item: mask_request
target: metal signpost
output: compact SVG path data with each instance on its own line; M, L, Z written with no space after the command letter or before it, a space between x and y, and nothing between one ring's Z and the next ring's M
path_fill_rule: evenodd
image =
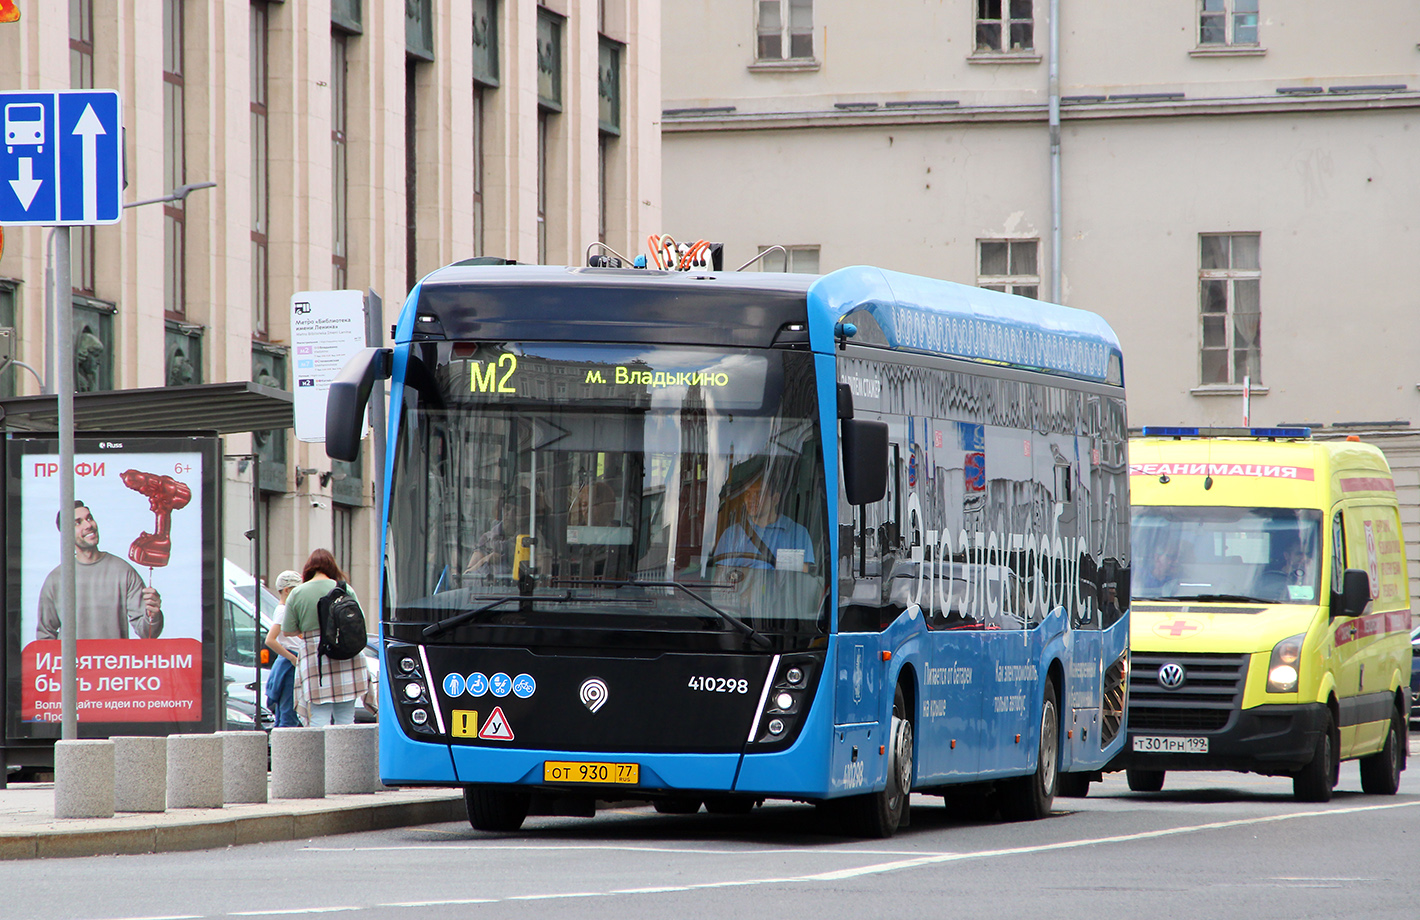
M53 351L56 363L61 509L72 509L74 500L73 355L69 235L68 226L118 223L122 213L121 195L123 182L122 103L116 90L73 90L50 92L2 92L0 96L0 225L56 227L53 276L57 343ZM74 528L71 523L60 532L60 576L62 738L77 739L77 675L74 584L75 568Z

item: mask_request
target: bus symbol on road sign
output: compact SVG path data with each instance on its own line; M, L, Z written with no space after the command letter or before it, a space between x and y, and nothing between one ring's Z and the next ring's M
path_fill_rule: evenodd
M15 145L37 145L36 153L43 153L45 132L44 125L44 107L38 103L13 103L5 106L4 119L7 153L13 153Z

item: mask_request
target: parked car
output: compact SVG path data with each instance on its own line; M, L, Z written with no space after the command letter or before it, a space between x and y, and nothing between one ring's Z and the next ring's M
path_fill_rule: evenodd
M258 679L261 685L261 724L268 732L275 722L265 696L265 681L270 668L270 655L263 656L265 638L280 602L279 598L263 584L260 590L262 610L259 630L252 599L256 592L255 579L239 566L226 559L224 577L223 624L225 712L229 729L252 728L255 724ZM370 637L363 655L373 688L378 686L379 670L378 637ZM354 717L357 723L377 722L377 714L357 698ZM377 699L377 694L371 693L371 699Z
M1420 727L1420 625L1411 632L1412 659L1410 685L1411 703L1410 723L1411 727Z

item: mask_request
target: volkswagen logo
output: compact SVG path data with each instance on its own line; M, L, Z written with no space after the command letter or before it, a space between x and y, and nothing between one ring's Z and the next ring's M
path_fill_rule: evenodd
M579 690L579 697L584 706L594 713L598 711L605 703L609 694L608 687L603 680L593 677L583 682Z
M1159 667L1157 678L1158 682L1164 689L1175 690L1183 686L1186 676L1184 668L1178 663L1169 662Z

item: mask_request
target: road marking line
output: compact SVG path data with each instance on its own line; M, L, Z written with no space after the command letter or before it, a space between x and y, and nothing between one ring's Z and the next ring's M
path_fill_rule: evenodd
M326 907L314 907L294 909L279 909L244 911L234 911L228 913L232 916L254 916L291 915L325 913L356 911L369 909L363 906L330 906Z
M457 899L399 902L386 903L377 905L379 907L419 908L437 906L446 906L487 903L494 903L499 899L481 898L473 898L471 899Z

